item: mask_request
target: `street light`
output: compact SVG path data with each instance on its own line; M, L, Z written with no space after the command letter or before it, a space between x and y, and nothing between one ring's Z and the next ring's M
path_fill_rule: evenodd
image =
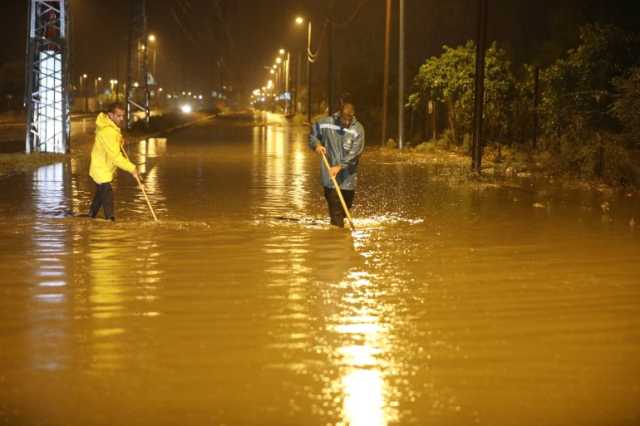
M152 44L151 48L152 52L152 74L156 79L156 69L158 50L157 37L153 34L149 34L147 38L150 43Z
M98 76L98 77L94 79L94 94L96 102L98 101L98 88L99 84L102 80L102 77Z
M281 57L277 57L276 60L276 64L278 64L278 65L282 63L282 59Z
M117 90L114 94L114 89L118 82L116 79L111 79L109 82L112 95L115 101L116 99L117 101L117 95L118 97Z
M86 91L85 82L88 76L86 73L85 73L80 76L79 82L79 86L80 92L84 95L85 99L84 113L88 111L88 97Z
M312 65L315 61L317 56L317 52L314 54L311 50L312 26L311 19L307 19L307 46L306 50L307 64L307 119L310 124L311 120L311 75ZM295 17L295 23L297 26L301 26L305 23L305 18L301 16Z
M279 48L279 55L284 55L286 53L285 49L281 48L280 50Z

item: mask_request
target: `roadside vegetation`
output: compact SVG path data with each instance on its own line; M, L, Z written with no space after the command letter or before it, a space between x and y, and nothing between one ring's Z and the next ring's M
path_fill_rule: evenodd
M508 52L493 42L486 54L486 81L483 173L509 175L539 174L574 178L616 186L640 187L640 57L640 35L629 33L612 26L589 24L580 29L579 44L546 67L530 64L515 67L510 61ZM461 46L453 47L444 46L440 56L430 58L419 69L407 106L426 117L424 131L412 132L412 152L431 156L442 150L467 155L471 148L471 135L473 114L475 47L473 41Z

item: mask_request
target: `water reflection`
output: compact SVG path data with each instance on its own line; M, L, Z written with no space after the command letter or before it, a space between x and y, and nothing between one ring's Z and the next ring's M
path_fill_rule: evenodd
M309 178L307 163L306 148L303 133L289 127L267 126L269 127L257 126L253 129L252 139L253 163L253 179L254 191L261 199L257 204L263 215L270 217L279 216L290 217L306 213L309 196Z
M370 275L363 271L351 271L346 279L340 284L342 295L339 305L341 311L333 317L331 329L343 343L336 351L339 357L340 371L339 383L333 385L341 389L343 402L342 413L342 425L370 426L386 425L397 418L393 404L393 393L385 379L385 373L389 373L388 359L390 350L389 343L390 325L383 321L382 314L386 306L374 296L379 290L375 288Z
M116 193L127 211L117 223L62 216L72 198L91 199L72 186L69 198L61 165L30 175L0 181L1 238L0 287L0 413L17 413L7 424L94 424L98 413L108 413L104 423L131 424L207 424L339 424L343 425L517 423L524 425L580 423L631 424L638 418L637 361L639 352L637 236L604 230L598 223L574 223L578 207L563 204L566 218L558 218L559 205L542 217L531 216L531 205L516 207L501 196L453 189L424 178L424 169L364 162L358 233L298 224L256 226L252 219L278 214L325 214L318 183L318 163L294 129L257 128L228 133L237 139L228 141L213 126L176 133L170 162L162 160L162 143L146 142L132 151L133 160L143 163L153 197L165 196L173 214L188 216L184 223L142 224L142 214L129 214L132 206L146 208L129 176ZM82 189L89 188L88 155L70 164ZM215 219L204 226L193 224L204 217Z
M134 148L135 154L133 158L143 176L145 189L150 200L155 210L162 212L166 211L166 200L160 184L158 162L166 153L167 147L167 138L148 138L138 142ZM137 190L135 195L136 205L136 210L142 214L149 214L147 205L142 191Z
M68 321L70 307L67 295L67 279L70 274L66 261L68 254L67 242L69 230L52 216L64 214L67 203L67 183L64 162L39 168L33 173L32 188L36 218L33 223L32 237L33 249L32 253L34 264L33 270L35 287L32 292L34 301L30 306L30 319L33 325L30 329L33 349L30 353L35 369L56 370L65 367Z

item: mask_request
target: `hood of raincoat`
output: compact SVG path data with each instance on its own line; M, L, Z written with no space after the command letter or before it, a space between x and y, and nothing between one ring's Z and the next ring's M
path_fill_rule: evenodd
M96 123L96 134L91 156L90 175L95 182L99 184L111 182L116 169L119 168L128 172L135 170L135 165L125 158L121 152L121 148L123 140L120 128L105 113L101 113L97 116Z

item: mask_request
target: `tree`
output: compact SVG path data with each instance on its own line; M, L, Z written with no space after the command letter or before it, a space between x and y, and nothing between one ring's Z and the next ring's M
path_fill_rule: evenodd
M541 109L546 136L556 137L570 132L580 135L597 130L615 130L618 123L610 113L615 91L614 80L625 74L633 65L637 65L640 59L637 55L640 47L640 40L637 35L631 35L615 27L592 24L580 28L580 43L577 48L569 50L564 58L559 59L542 73L543 93Z
M543 90L541 109L543 128L548 150L552 152L560 168L585 177L596 177L615 182L636 182L638 174L628 150L630 144L624 133L634 134L636 109L632 109L637 103L636 83L633 76L626 78L634 66L640 65L640 37L612 26L590 24L581 28L579 45L542 72Z
M454 143L461 144L463 136L471 132L473 111L475 64L475 43L469 40L465 45L452 48L444 45L442 55L428 59L420 68L414 82L415 91L409 96L408 106L416 109L425 105L429 99L447 105L449 127ZM486 51L485 80L485 106L486 140L497 143L507 141L511 130L511 105L516 98L515 81L506 52L494 43Z
M614 81L614 85L618 94L613 104L611 111L613 115L621 124L625 138L629 145L639 146L640 142L640 67L635 67L630 72L626 78L618 78Z

